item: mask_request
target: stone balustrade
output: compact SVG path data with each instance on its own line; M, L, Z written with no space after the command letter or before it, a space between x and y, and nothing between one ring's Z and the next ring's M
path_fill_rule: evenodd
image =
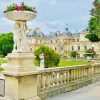
M35 74L37 77L36 76L37 84L37 95L43 99L48 97L51 96L66 92L74 90L86 85L91 84L93 82L97 81L96 79L96 75L99 74L100 74L100 65L95 65L91 66L89 63L88 65L84 65L71 67L57 68L50 68L42 70L38 70Z
M20 92L19 93L19 97L17 98L21 98L26 96L31 94L32 96L33 94L33 98L32 98L28 100L41 100L54 95L60 94L62 93L71 91L82 87L90 84L95 82L99 80L100 82L100 64L94 64L94 65L89 64L87 65L83 65L70 67L56 68L58 67L52 68L50 68L34 70L31 74L31 75L23 73L23 75L20 74L15 76L15 79L18 79L21 84L20 87L23 83L24 84L21 89L22 92L22 89L24 93ZM23 98L23 100L27 100L29 99L25 99ZM21 99L17 99L15 100L19 100ZM0 100L2 100L1 97ZM13 100L12 98L11 100ZM11 91L10 92L11 94Z

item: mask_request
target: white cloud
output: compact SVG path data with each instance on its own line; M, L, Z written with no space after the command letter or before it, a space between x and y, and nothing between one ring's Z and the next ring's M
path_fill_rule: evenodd
M0 29L1 27L0 32L3 32L12 30L13 26L12 21L8 21L8 20L4 18L3 12L5 9L7 5L14 3L19 3L23 1L29 5L33 6L35 5L39 13L37 16L37 18L33 21L29 22L29 26L33 28L37 27L39 26L43 32L48 33L50 31L63 30L65 28L65 24L67 23L70 25L68 25L71 31L73 32L77 29L80 30L78 29L82 29L86 27L87 27L89 18L89 10L90 10L92 6L92 1L94 0L8 0L10 1L6 0L0 0Z

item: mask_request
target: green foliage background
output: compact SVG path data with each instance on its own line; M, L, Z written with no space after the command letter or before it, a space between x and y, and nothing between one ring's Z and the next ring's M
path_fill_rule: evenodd
M0 34L0 56L5 56L12 51L13 47L13 34L11 33L7 33L9 34Z
M89 22L89 30L90 34L87 34L86 37L88 39L92 42L96 42L100 41L100 0L94 0L93 5L94 6L93 9L92 8L90 15L91 13L91 18Z
M75 58L79 55L76 51L72 51L71 53L71 57L74 58Z
M36 62L34 62L36 66L39 66L40 64L40 60L39 55L42 53L44 53L45 61L45 66L46 68L51 67L58 66L60 60L60 56L52 49L46 46L40 46L36 51L35 49L34 55L36 56L35 61Z

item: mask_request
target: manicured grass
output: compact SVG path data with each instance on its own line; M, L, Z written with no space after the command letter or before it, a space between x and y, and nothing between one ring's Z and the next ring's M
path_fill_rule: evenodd
M72 66L79 65L83 65L88 63L84 61L67 61L61 60L59 63L59 67Z
M0 72L4 70L4 69L0 67Z
M0 59L0 63L7 63L7 60Z

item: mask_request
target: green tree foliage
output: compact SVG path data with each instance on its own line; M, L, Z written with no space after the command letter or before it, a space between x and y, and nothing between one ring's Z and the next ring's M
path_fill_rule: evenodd
M84 37L90 40L92 42L96 42L100 41L100 40L97 35L93 33L94 34L89 33L91 34L88 34Z
M12 51L13 47L13 34L11 33L7 33L9 34L0 34L0 55L6 56L6 55Z
M71 57L74 58L75 58L79 55L76 51L72 51L71 53Z
M46 46L40 46L36 51L35 49L34 55L36 56L35 61L35 65L39 66L40 64L40 60L39 55L42 53L44 53L45 60L45 64L46 68L51 67L58 66L60 60L60 56L52 49Z
M87 38L92 42L96 42L100 41L99 37L100 39L100 0L95 0L93 3L94 6L93 9L92 8L90 15L91 13L91 18L89 22L89 31L91 33L87 36L85 37Z

